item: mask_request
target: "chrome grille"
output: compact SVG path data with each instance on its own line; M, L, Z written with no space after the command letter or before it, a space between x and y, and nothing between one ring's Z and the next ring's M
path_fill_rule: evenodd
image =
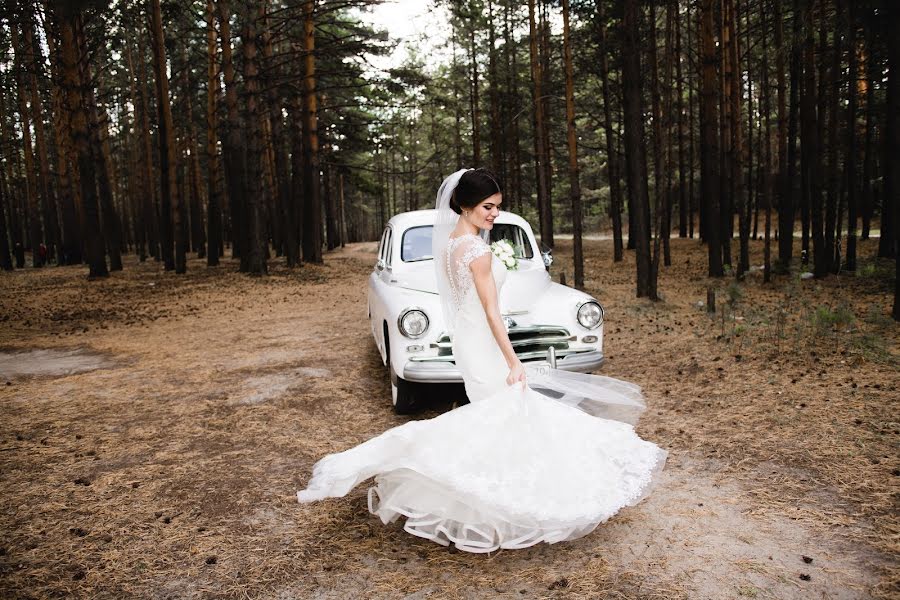
M557 356L564 356L579 350L569 350L569 342L577 340L576 336L572 336L566 328L546 325L533 325L531 326L515 326L509 329L509 337L518 357L524 362L530 360L545 359L550 346L555 347ZM434 357L413 357L413 361L453 361L452 346L449 335L445 334L440 337L436 343L432 343L429 347L438 349L438 355Z

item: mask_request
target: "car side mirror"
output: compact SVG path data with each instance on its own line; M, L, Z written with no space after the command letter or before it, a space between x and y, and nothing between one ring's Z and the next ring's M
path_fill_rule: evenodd
M375 266L375 269L379 271L383 271L385 267L385 261L382 259L378 259Z
M546 269L549 270L549 269L553 262L552 250L550 248L542 247L541 255Z

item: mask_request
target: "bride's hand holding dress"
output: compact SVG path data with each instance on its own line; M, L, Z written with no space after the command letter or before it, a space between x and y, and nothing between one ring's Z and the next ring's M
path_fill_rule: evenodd
M468 267L471 271L475 289L487 319L491 332L505 359L509 368L509 374L506 380L507 385L512 385L520 381L524 390L526 376L524 367L516 355L503 322L499 306L497 289L492 270L493 254L489 253L472 260Z

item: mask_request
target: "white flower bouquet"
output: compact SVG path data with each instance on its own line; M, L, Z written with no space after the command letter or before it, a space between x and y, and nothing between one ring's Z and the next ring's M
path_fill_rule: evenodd
M513 247L509 241L505 239L501 239L492 243L490 247L493 254L498 257L507 269L508 270L516 270L518 267L518 261Z

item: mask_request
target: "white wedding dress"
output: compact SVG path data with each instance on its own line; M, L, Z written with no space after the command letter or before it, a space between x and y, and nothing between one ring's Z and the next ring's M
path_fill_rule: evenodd
M638 386L605 377L559 372L545 368L528 370L528 387L506 385L509 369L492 334L474 285L469 263L491 250L479 236L466 235L450 240L445 257L436 257L447 266L457 310L452 348L471 403L429 420L405 423L351 449L324 457L316 464L307 489L297 493L300 503L343 496L358 484L375 476L375 486L369 489L368 508L386 524L404 516L406 532L472 553L528 547L540 542L554 543L584 536L624 507L635 504L645 496L656 473L663 468L667 452L637 436L630 423L642 407ZM498 258L492 256L492 272L499 290L506 278L506 269Z

